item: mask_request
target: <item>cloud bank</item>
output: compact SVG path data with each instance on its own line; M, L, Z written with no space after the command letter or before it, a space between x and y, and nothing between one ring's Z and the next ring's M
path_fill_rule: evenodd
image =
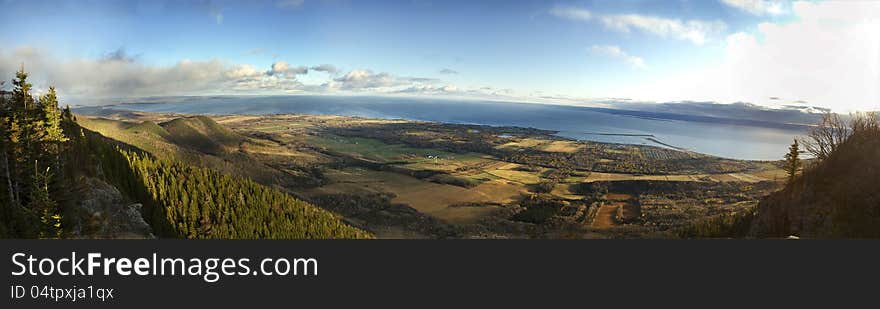
M54 57L52 53L32 47L24 46L9 50L0 49L0 72L5 80L11 78L23 63L37 92L47 89L51 84L57 87L62 97L79 102L99 101L103 99L154 96L231 94L333 93L338 94L352 93L385 94L405 93L410 94L463 94L468 92L454 85L447 84L436 78L403 76L360 68L343 72L333 64L305 65L293 65L285 61L275 61L266 70L247 64L231 63L220 59L198 60L185 59L168 66L156 66L143 63L138 57L129 55L123 48L106 53L97 59L62 59ZM317 83L303 83L299 77L321 71ZM490 95L489 91L480 93Z
M811 2L804 1L792 3L792 13L798 18L790 22L766 22L759 24L755 33L740 32L729 35L724 42L724 55L719 64L670 75L650 83L619 89L611 94L615 95L662 101L685 100L712 100L724 102L742 101L774 106L788 102L806 101L810 104L834 109L842 112L867 109L880 110L880 24L880 2L859 1Z

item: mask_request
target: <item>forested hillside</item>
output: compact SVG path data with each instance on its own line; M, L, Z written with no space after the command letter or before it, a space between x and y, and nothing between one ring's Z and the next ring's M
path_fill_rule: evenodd
M364 238L371 235L343 223L337 215L297 199L284 192L258 184L250 180L225 175L209 169L194 167L169 159L158 159L132 146L109 139L80 127L68 108L60 111L53 87L41 97L33 97L25 72L21 69L13 82L13 90L0 95L0 132L2 136L0 143L0 185L0 237L15 238L62 238L70 233L70 226L79 225L82 202L73 192L76 186L96 180L114 185L128 200L143 204L143 216L157 235L167 237L204 238ZM180 126L175 129L187 130L193 126Z

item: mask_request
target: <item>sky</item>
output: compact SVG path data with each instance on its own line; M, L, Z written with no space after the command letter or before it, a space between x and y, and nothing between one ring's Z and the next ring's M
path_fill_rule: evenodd
M89 103L115 98L184 95L281 95L286 94L389 95L580 104L620 101L669 102L680 101L745 102L774 107L793 105L822 107L841 112L880 109L880 1L643 0L543 1L473 1L435 0L369 1L325 0L223 1L32 1L0 0L0 72L8 81L23 64L38 90L55 84L62 99Z

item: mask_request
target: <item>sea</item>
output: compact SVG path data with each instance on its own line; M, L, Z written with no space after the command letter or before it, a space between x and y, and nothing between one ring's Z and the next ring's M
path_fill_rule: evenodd
M685 117L672 117L640 113L633 115L606 108L530 103L388 97L325 96L208 96L194 97L151 98L97 107L79 107L76 112L89 114L101 109L116 109L151 112L167 112L197 114L289 114L342 115L375 118L398 119L464 124L529 127L557 131L557 135L570 138L602 142L646 145L675 148L728 158L751 160L777 160L782 159L793 139L805 134L807 126L789 126L759 125L734 121L715 121L711 119L690 120Z

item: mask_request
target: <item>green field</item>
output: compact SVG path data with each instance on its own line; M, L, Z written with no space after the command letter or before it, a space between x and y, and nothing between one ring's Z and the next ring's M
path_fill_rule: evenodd
M454 161L470 161L482 159L480 154L459 154L433 149L418 148L408 147L404 145L390 145L374 139L351 137L343 137L331 135L324 136L308 136L307 142L314 145L324 147L332 151L346 154L384 163L392 162L409 163L423 163L427 164L438 163L448 164Z

